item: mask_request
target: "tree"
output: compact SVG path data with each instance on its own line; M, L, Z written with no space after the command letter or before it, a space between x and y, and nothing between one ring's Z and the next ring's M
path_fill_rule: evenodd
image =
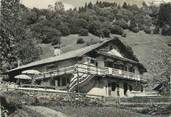
M90 9L92 9L93 8L93 4L90 2L87 7Z
M80 29L79 34L81 36L88 36L88 30L86 29L82 29L84 28Z
M126 9L128 8L128 6L126 2L124 2L122 7Z
M86 42L81 38L80 37L77 41L77 44L82 44Z
M61 33L61 35L66 36L70 34L70 30L67 24L63 23L62 23L57 27L56 27Z
M89 30L89 32L97 36L102 36L101 29L101 22L97 21L94 21L90 22L88 30Z
M170 31L171 29L171 3L166 3L168 4L162 4L161 3L158 17L158 21L157 23L161 28L162 26L162 34L165 35L171 35Z
M18 42L21 38L23 34L23 26L21 25L18 13L19 13L19 0L1 0L1 13L0 26L1 24L0 33L0 46L2 47L0 51L1 51L2 54L0 63L2 67L3 66L2 63L10 66L6 67L9 69L14 67L14 61L18 60L17 59L16 42Z
M55 11L64 11L64 6L62 2L61 1L57 1L56 3L55 1L55 8L54 6Z
M124 32L123 28L119 27L121 26L116 25L112 25L111 29L110 30L112 34L117 34L122 35Z
M106 37L110 37L110 30L106 28L105 28L103 29L102 30L103 36Z
M26 64L34 61L39 59L39 57L40 51L36 45L37 45L36 41L31 38L28 37L32 37L31 34L31 32L28 32L24 40L23 39L20 43L16 44L19 45L16 47L18 47L17 51L19 52L17 52L19 56L18 57L20 60L22 64Z

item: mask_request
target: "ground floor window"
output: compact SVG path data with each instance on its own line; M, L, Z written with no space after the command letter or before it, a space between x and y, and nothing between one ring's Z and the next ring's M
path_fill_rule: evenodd
M143 92L143 86L141 84L141 92Z
M131 85L129 85L129 90L132 91L132 89L133 89Z
M119 84L117 84L117 96L120 96L119 88Z
M112 83L111 87L112 91L115 91L116 89L116 83Z

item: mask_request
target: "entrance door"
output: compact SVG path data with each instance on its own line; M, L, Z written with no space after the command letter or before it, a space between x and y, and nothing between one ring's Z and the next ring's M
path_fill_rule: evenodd
M117 84L114 82L112 82L108 84L108 88L109 96L115 97L116 96L116 92Z

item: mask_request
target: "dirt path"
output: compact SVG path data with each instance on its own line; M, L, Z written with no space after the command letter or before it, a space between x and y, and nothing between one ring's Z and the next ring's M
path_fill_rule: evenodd
M28 106L26 107L37 112L46 117L68 117L66 115L58 111L53 110L49 108L41 106Z

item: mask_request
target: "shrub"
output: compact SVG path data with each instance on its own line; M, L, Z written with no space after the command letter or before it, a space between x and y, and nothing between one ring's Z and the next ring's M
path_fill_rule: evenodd
M126 37L126 33L124 33L120 36L125 37Z
M110 30L106 28L102 30L103 36L106 37L110 37Z
M119 25L120 26L124 29L128 29L129 28L127 22L124 20L119 20L113 23L116 25Z
M164 35L171 35L171 27L167 25L165 25L162 27L162 31L161 34Z
M160 31L159 27L155 27L154 31L153 29L153 34L159 34L160 32Z
M101 22L97 21L94 21L89 24L89 29L88 27L89 32L97 36L100 36L101 34Z
M80 37L77 41L77 44L82 44L86 42L81 38Z
M60 31L63 36L66 36L70 34L70 30L68 26L66 24L62 24L58 26L58 30Z
M81 36L88 36L88 30L86 29L82 29L84 28L80 29L79 34Z
M139 32L139 28L138 27L137 27L130 28L131 31L135 33L138 33Z
M144 27L144 32L148 34L151 34L151 30L150 27Z
M144 25L142 24L138 24L139 31L140 30L144 30Z
M110 30L112 34L117 34L122 35L124 32L123 28L118 25L112 25L112 28L111 26Z

